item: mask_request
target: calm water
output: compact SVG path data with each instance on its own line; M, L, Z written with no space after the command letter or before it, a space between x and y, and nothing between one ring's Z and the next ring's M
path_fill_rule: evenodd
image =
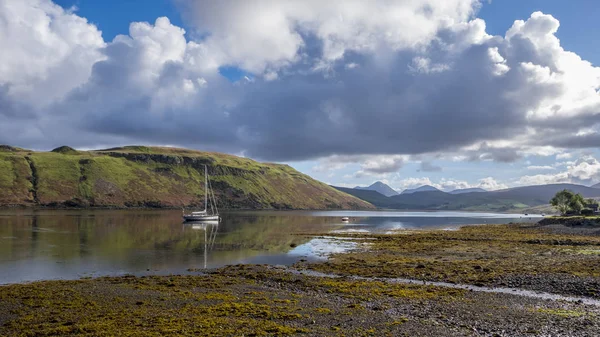
M438 228L449 229L467 224L506 223L513 221L535 221L539 219L505 214L445 212L320 212L300 211L278 212L227 212L219 224L182 224L180 211L123 211L101 210L86 211L28 210L1 210L0 215L0 284L49 279L70 279L91 276L134 274L161 274L184 273L189 269L213 268L229 264L248 263L291 264L301 258L318 260L330 253L352 248L352 243L334 239L335 233L348 232L388 232L400 229ZM312 238L306 233L331 233L331 237ZM351 220L348 224L341 221L341 216L349 216Z

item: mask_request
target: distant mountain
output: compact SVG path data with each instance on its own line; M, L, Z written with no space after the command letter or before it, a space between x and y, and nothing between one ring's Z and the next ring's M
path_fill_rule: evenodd
M600 189L600 183L596 184L589 187L594 188Z
M381 208L415 210L454 210L477 211L518 212L529 210L535 207L548 205L550 199L559 191L566 189L582 194L586 198L600 198L600 188L594 188L572 184L551 184L547 185L527 186L487 192L451 194L437 190L414 193L403 193L389 198L373 191L366 191L351 189L339 189L371 203L376 206Z
M374 205L380 208L392 208L391 206L393 201L391 197L387 197L380 193L376 191L361 189L330 186L338 190L346 193L365 201L370 200L369 202Z
M469 193L473 193L488 192L484 189L480 188L468 188L466 189L457 189L449 192L447 193L454 194L460 194Z
M404 190L401 194L411 194L419 192L431 192L436 191L441 192L440 190L432 186L428 185L426 185L413 189L408 189Z
M387 197L388 197L400 194L399 193L386 184L379 181L378 181L367 187L358 187L360 186L355 187L355 189L364 190L369 190L378 192Z

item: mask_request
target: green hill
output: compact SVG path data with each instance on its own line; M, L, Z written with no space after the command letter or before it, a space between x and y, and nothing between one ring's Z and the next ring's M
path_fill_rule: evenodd
M8 146L0 146L0 206L22 205L28 206L111 207L176 207L202 205L204 198L204 164L207 166L219 208L267 209L331 209L374 208L371 204L337 190L293 169L287 165L257 162L253 160L230 155L173 148L133 146L94 151L79 151L66 147L61 147L49 152L36 152Z

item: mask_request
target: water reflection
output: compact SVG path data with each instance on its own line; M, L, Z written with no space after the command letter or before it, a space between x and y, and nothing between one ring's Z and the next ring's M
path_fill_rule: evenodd
M0 284L44 279L75 278L90 276L152 273L157 274L183 273L189 269L212 268L228 264L247 263L292 264L299 259L318 259L328 254L353 247L332 238L314 238L308 234L321 233L360 232L378 232L383 233L399 229L432 228L455 228L462 224L489 223L504 223L523 219L483 215L479 217L465 213L442 217L438 214L426 213L418 217L402 212L245 212L225 213L221 222L217 224L205 223L182 224L180 211L138 211L90 210L74 211L37 210L0 210ZM351 220L346 223L341 220L346 214Z
M204 247L203 251L204 259L204 263L203 268L207 269L207 260L208 252L213 249L218 229L219 221L188 221L183 223L183 227L189 227L194 230L201 230L204 234Z

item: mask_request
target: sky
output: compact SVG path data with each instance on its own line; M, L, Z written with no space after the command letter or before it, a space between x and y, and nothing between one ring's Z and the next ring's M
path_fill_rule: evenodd
M382 181L399 190L427 184L446 190L477 187L493 190L517 186L556 183L594 184L600 182L600 48L596 35L600 28L600 4L591 0L372 0L319 1L315 0L205 0L105 0L0 0L0 143L45 151L65 144L82 150L134 144L173 146L228 153L265 161L284 163L329 184L350 187Z

